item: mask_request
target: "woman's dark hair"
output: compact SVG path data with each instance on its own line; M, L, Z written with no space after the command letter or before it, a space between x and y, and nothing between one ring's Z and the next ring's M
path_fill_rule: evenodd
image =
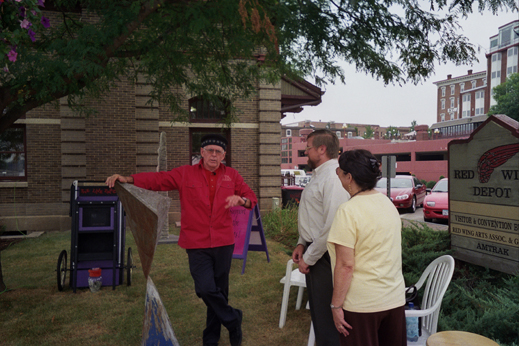
M340 169L346 173L350 173L356 183L361 189L361 191L370 190L374 188L381 175L380 164L370 151L362 149L357 149L344 152L339 158L339 163Z

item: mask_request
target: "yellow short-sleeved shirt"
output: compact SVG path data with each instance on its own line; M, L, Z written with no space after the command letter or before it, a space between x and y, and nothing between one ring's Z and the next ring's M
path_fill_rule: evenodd
M405 285L402 273L401 248L401 220L397 210L387 196L379 193L364 195L358 195L340 206L337 212L329 234L327 246L331 259L332 268L334 272L336 260L335 243L354 249L355 257L355 263L352 281L343 306L345 310L353 312L374 312L385 311L405 305Z

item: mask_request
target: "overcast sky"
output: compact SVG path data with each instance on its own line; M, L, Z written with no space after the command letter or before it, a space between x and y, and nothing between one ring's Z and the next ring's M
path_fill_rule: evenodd
M383 126L410 126L412 121L416 120L418 124L424 124L431 125L436 122L437 87L432 83L446 79L449 73L454 77L466 75L468 70L472 69L474 73L486 70L486 62L485 53L489 50L490 37L498 34L499 27L519 18L519 13L507 11L495 16L489 12L486 14L474 13L467 18L459 21L464 34L471 43L482 48L477 55L479 61L471 65L456 66L452 63L445 65L435 65L435 74L420 85L406 84L401 87L392 85L384 86L383 81L377 81L369 76L356 72L354 67L344 63L343 67L346 73L346 85L339 82L334 85L329 84L322 89L326 92L322 98L322 103L314 107L305 107L301 113L287 113L281 124L285 124L306 120L329 122L371 124Z

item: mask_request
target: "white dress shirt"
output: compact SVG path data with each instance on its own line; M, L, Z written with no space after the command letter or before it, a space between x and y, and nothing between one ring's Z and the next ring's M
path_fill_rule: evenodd
M336 169L339 165L337 159L330 159L313 170L312 177L310 181L303 191L299 205L298 218L299 239L298 244L306 245L311 242L303 257L306 264L313 265L318 261L327 250L327 240L330 229L338 207L349 200L350 196L343 187L336 173Z

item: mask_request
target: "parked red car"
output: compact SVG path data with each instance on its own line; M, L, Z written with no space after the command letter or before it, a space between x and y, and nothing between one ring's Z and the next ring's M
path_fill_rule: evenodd
M396 176L395 178L391 178L390 182L391 200L396 207L400 209L406 209L410 212L415 212L417 207L418 206L422 206L426 195L426 186L423 184L416 178L412 176ZM381 178L377 183L375 189L383 194L387 195L387 178Z
M435 219L448 219L449 211L448 184L448 178L444 178L437 182L431 191L431 194L427 195L424 202L423 214L424 220L429 222Z

